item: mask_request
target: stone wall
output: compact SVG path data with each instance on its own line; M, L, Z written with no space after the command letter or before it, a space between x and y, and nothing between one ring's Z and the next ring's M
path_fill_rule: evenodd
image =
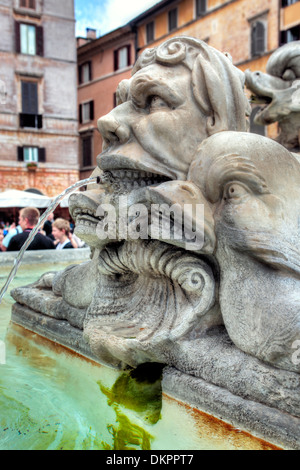
M1 69L0 74L0 83L6 94L5 98L0 99L0 191L10 188L21 189L33 187L50 196L56 195L79 179L78 165L77 76L74 7L74 0L48 0L36 2L36 9L31 11L20 8L18 0L10 1L0 0L0 28L4 33L0 48ZM43 28L44 55L28 55L16 53L16 43L15 22L27 23ZM38 114L42 115L42 128L20 127L20 113L22 113L22 98L21 85L22 81L32 81L37 83L38 95ZM26 163L18 160L18 147L43 147L46 152L46 161L39 162L37 172L27 172Z

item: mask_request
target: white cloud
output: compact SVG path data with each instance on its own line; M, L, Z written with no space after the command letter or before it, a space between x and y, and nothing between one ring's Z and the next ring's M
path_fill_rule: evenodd
M161 0L107 0L96 2L93 0L91 2L84 0L81 4L81 0L75 0L76 6L76 36L86 36L86 27L96 29L98 35L103 35L126 24L136 16L150 8Z

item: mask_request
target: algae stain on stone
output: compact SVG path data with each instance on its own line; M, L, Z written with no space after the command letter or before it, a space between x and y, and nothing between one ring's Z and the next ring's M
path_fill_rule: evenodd
M136 369L124 372L116 381L111 389L104 387L101 381L97 382L102 393L107 396L109 406L113 407L116 414L117 425L109 425L108 429L113 437L113 450L150 450L153 436L141 426L135 423L124 413L124 409L133 411L135 415L147 425L153 425L157 423L161 416L162 400L162 391L161 382L163 365L148 363L140 366ZM109 448L108 444L103 443L104 447Z

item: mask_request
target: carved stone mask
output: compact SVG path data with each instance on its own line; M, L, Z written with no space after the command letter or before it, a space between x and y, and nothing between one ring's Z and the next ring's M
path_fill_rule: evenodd
M226 328L232 340L241 349L279 367L299 371L299 366L292 363L292 344L300 338L299 318L300 284L300 236L299 231L300 209L299 203L300 197L300 166L295 156L275 142L255 134L224 132L213 136L202 144L197 157L191 167L188 178L198 186L211 204L214 216L217 245L216 256L221 270L220 293L220 305Z
M181 37L168 40L157 48L144 51L134 67L132 79L121 82L117 91L118 106L107 115L99 119L98 126L104 140L103 152L98 158L98 173L110 177L111 188L104 191L100 186L93 188L93 192L89 191L70 197L70 212L76 222L76 233L91 246L100 248L104 245L95 236L96 225L100 221L96 215L97 206L101 203L112 201L114 193L128 193L139 187L149 187L160 182L172 180L186 180L188 171L198 146L206 138L215 133L226 130L245 131L248 127L249 106L244 93L244 74L232 65L230 58L204 43L192 38Z

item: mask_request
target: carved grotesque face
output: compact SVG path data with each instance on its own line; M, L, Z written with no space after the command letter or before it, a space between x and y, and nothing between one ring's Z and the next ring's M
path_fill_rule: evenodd
M295 249L300 249L299 226L300 209L298 202L300 194L298 183L300 167L295 157L285 149L274 141L251 134L228 132L215 135L205 141L199 149L199 153L191 166L188 178L200 187L207 200L212 204L216 228L220 225L231 229L231 241L236 245L246 241L256 234L256 242L253 238L253 248L259 248L259 239L258 234L272 234L274 244L279 243L279 234L281 239L294 245ZM243 234L243 239L237 236Z
M114 194L123 194L171 180L186 180L188 171L198 146L206 137L223 130L247 130L247 104L244 94L244 75L233 66L229 58L201 41L184 37L171 39L157 48L146 50L137 61L131 79L121 82L117 91L118 106L107 115L100 118L98 126L104 140L103 153L97 158L99 170L109 180L110 188L95 188L94 192L71 196L70 211L76 222L76 233L91 246L100 248L103 246L95 235L98 219L96 215L96 207L103 202L113 202Z
M211 205L214 219L217 242L215 254L221 271L220 294L220 305L226 328L233 342L241 349L279 367L299 371L299 366L292 363L293 342L300 339L300 318L299 313L300 291L300 238L299 231L300 209L299 203L300 197L300 166L295 157L280 145L268 139L251 134L226 132L214 135L201 145L199 154L191 166L189 177L201 190Z
M133 170L163 175L168 179L174 179L185 180L195 150L200 142L207 137L206 118L198 107L192 94L191 75L188 69L182 65L174 67L167 67L157 64L152 64L136 73L131 80L120 84L119 93L121 104L109 114L99 120L99 129L104 139L104 151L99 158L98 163L101 169L112 171L117 177L125 174L113 170Z
M208 136L206 126L207 119L199 108L193 96L190 71L182 65L174 67L167 67L157 64L153 64L140 70L129 80L121 82L118 89L119 105L107 115L99 119L98 126L104 140L103 151L98 158L98 166L110 180L111 188L117 193L128 194L137 189L148 187L168 180L185 180L195 151L201 141ZM74 196L75 202L75 208L71 205L71 212L76 219L76 233L88 243L95 246L100 246L96 233L96 226L99 221L95 216L98 205L109 198L110 189L105 193L96 191Z

